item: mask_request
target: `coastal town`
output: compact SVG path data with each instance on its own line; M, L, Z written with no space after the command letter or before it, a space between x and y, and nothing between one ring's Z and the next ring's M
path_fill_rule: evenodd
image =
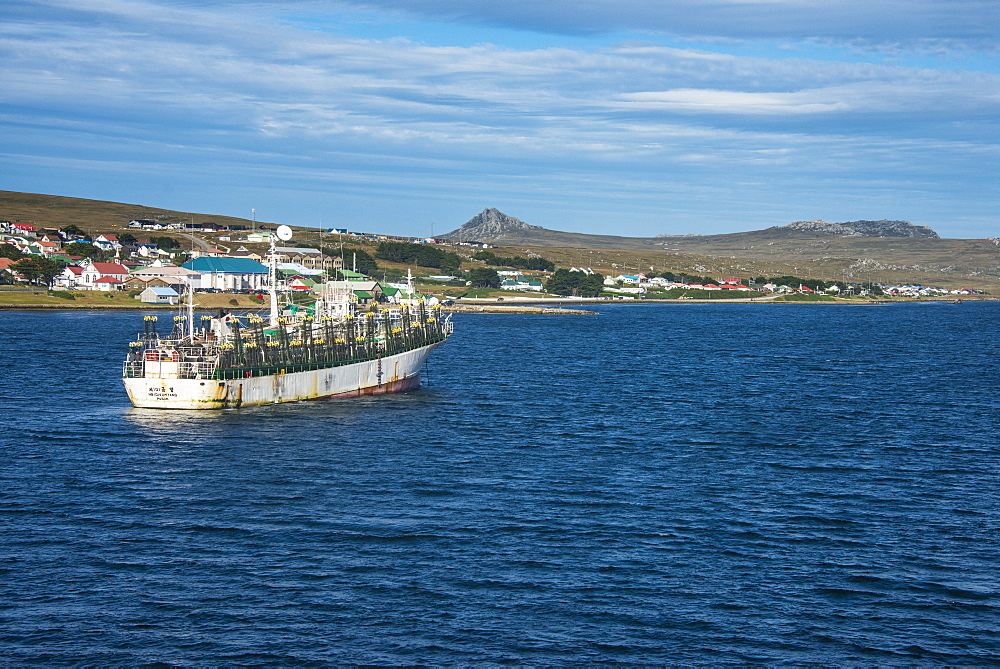
M526 300L565 297L622 300L680 299L744 299L787 296L823 298L956 298L984 294L972 285L955 288L867 281L826 281L795 277L727 277L695 276L673 271L621 273L607 277L584 265L561 268L542 258L498 258L486 243L450 241L432 238L401 238L331 228L324 246L275 246L276 273L283 291L294 294L321 292L335 282L348 282L360 302L393 303L420 298L434 303L461 299ZM0 285L43 288L54 294L99 291L110 296L124 293L141 304L170 305L179 303L188 292L236 294L257 302L267 290L268 264L267 247L274 232L262 226L219 226L209 223L195 225L134 219L122 230L90 236L76 226L40 228L31 223L0 221ZM368 247L344 246L344 240L368 243ZM420 289L404 277L413 270Z

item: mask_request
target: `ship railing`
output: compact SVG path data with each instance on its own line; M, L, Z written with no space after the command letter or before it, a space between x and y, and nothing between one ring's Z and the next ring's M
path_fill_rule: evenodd
M142 361L125 361L123 367L123 378L140 378L144 376L144 366Z
M196 362L179 362L178 377L188 379L204 379L213 378L215 369L215 365L214 361L211 362L200 361Z
M215 368L215 361L174 362L166 361L159 364L160 375L166 378L197 379L205 379L214 378ZM125 361L123 365L123 378L141 378L145 376L146 369L144 362L140 361Z
M382 350L376 355L335 360L308 362L292 362L258 366L233 367L229 368L221 367L213 370L213 379L228 380L317 370L326 369L366 362L436 344L444 341L445 337L439 337L419 343L395 347L390 350Z

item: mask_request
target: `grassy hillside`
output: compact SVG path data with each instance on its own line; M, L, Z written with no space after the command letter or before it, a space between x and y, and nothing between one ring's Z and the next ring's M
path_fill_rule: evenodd
M252 221L238 218L169 210L141 205L83 199L49 195L4 191L0 191L0 219L30 223L38 227L64 227L73 223L93 235L112 231L126 227L129 221L135 219L157 220L164 223L181 222L192 222L196 223L213 222L225 225L249 225Z

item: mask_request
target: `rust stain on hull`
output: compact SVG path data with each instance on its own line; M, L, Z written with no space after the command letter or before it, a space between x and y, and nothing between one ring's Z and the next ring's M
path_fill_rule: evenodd
M348 398L369 395L376 395L401 392L418 388L422 384L421 379L418 375L405 379L395 379L389 382L377 385L341 393L333 394L309 399L313 400L322 400Z

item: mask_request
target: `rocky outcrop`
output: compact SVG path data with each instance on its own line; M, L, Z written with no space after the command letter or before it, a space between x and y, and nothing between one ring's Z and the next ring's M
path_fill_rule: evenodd
M938 234L927 226L916 226L905 220L883 220L873 221L865 220L837 223L830 223L820 220L794 222L785 226L776 226L770 230L788 230L810 232L818 232L846 236L885 237L920 238L939 238Z
M514 217L509 216L499 211L495 208L487 208L464 224L459 229L441 236L444 238L467 241L487 241L500 239L521 233L528 230L544 230L541 226L530 225Z

